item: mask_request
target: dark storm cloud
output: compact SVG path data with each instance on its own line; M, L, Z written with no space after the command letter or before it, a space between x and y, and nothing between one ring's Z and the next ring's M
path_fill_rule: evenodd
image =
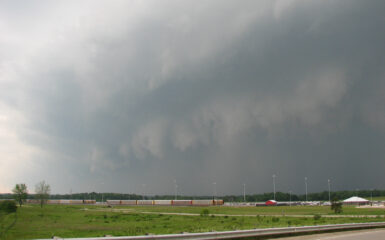
M382 188L385 120L384 97L385 85L384 80L385 18L382 13L383 1L285 1L213 2L198 5L188 1L136 1L92 4L84 1L85 10L70 2L59 6L34 7L23 19L34 18L32 23L20 24L18 9L5 3L8 15L0 18L0 32L9 33L1 42L0 49L4 57L0 58L1 108L5 119L18 119L12 122L4 120L1 126L17 136L11 144L26 150L22 160L34 166L7 175L8 187L20 179L31 184L45 177L57 192L97 190L154 194L172 193L175 178L181 194L211 194L215 181L219 194L239 193L244 182L250 192L271 191L271 175L277 174L277 190L303 192L303 177L308 177L310 191L325 190L330 177L335 189ZM2 162L8 169L16 156Z

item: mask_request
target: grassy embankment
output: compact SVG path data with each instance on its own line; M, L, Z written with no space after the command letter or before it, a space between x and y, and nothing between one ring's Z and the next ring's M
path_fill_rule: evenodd
M383 218L321 218L316 220L312 215L316 214L331 214L330 208L324 207L247 207L240 208L224 207L161 207L157 206L145 207L127 207L128 213L111 212L111 209L92 206L85 206L89 209L84 211L84 206L69 206L49 205L41 209L36 205L28 205L18 209L18 222L8 233L5 239L20 239L49 238L53 236L68 237L91 237L108 235L119 236L153 234L165 234L187 232L223 231L227 230L279 227L359 222L385 221ZM169 212L180 212L201 213L203 209L208 209L210 213L229 214L229 216L183 216L159 214L141 214L140 211ZM306 214L310 216L302 218L265 216L245 217L230 216L230 214L281 214L283 210L287 214ZM377 211L369 209L355 209L351 207L344 207L344 214L373 214L377 215L384 214L384 211Z

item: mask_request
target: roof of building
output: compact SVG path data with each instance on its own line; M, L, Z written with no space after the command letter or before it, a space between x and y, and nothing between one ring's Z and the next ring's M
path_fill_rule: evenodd
M349 198L344 200L342 201L344 202L368 202L368 200L366 199L355 196Z

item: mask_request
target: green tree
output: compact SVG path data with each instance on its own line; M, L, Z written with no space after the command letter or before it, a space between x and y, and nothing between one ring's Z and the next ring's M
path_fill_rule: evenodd
M335 213L342 213L342 202L340 202L337 198L333 198L331 205L331 210L334 210Z
M35 198L39 200L41 208L42 208L44 204L46 204L49 197L50 191L50 185L49 185L44 181L43 181L36 184L35 189Z
M19 203L20 207L21 207L24 202L26 201L28 194L27 188L26 184L16 184L16 185L12 191L14 194L13 196L16 202Z

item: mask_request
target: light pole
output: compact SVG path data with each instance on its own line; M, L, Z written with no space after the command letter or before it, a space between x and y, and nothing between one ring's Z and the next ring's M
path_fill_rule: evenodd
M216 198L216 182L213 182L214 192L213 193L213 197L215 201Z
M104 194L102 190L102 204L104 201ZM104 186L104 182L101 182L101 185Z
M143 190L142 198L144 201L145 196L144 198L145 194L145 188L146 184L142 184Z
M245 188L245 183L243 183L243 194L244 202L246 202Z
M371 206L373 203L372 195L373 189L371 189L371 190Z
M273 181L273 188L274 200L276 200L275 186L275 179L276 175L274 174L272 175Z
M330 191L331 187L330 186L330 182L331 182L329 178L328 181L328 185L329 199L329 204L331 202Z
M305 177L305 189L306 203L308 201L308 197L307 196L308 193L307 188L307 177Z
M289 201L289 205L291 208L291 199L292 191L289 191L290 196Z
M176 182L176 179L174 179L175 189L175 200L177 200L177 190L178 186Z

